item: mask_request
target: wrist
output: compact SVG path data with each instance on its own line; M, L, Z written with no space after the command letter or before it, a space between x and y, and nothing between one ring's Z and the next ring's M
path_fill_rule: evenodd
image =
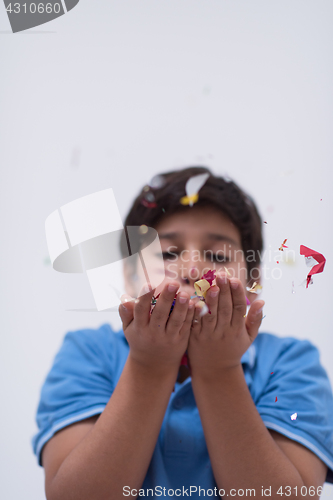
M165 382L167 383L171 381L173 385L177 377L179 368L179 364L167 364L155 363L153 362L149 364L137 357L130 351L126 363L129 369L133 374L133 376L139 379L142 379L146 382L156 381L159 384Z
M225 366L219 366L215 368L211 365L207 365L204 369L202 366L198 367L191 365L191 370L192 384L195 383L212 385L216 383L219 385L222 383L227 383L237 378L241 374L243 377L243 370L241 362L238 363L232 364Z

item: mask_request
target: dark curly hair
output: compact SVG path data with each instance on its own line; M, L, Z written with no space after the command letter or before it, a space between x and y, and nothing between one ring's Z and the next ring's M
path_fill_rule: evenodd
M263 245L262 230L262 221L253 199L241 189L232 181L214 175L209 168L202 166L192 166L183 169L162 173L157 176L159 183L152 182L150 186L144 186L134 202L124 222L124 226L138 226L137 248L131 248L132 254L136 253L144 243L144 235L139 235L139 226L144 225L154 228L166 217L175 213L182 213L190 209L180 203L180 198L186 195L185 186L189 178L199 174L208 173L209 177L199 192L199 199L194 206L209 206L214 207L222 212L233 222L240 232L242 248L245 255L251 252L254 257L247 260L247 270L252 279L256 279L259 275L258 268ZM122 257L128 256L128 250L125 231L121 234L120 245ZM159 187L154 187L156 183Z

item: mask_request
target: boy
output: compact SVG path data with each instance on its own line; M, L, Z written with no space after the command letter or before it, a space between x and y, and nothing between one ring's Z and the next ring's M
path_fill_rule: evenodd
M324 481L333 482L333 398L329 380L319 361L319 351L309 342L257 332L262 318L263 301L253 300L255 294L247 292L251 307L246 317L246 286L259 281L259 253L262 249L261 220L253 202L233 183L212 175L207 168L193 167L163 175L164 185L149 191L154 195L154 203L145 203L147 190L143 190L134 203L125 221L125 226L146 225L155 228L159 235L165 260L166 281L159 287L161 293L151 314L151 301L156 290L143 290L135 302L124 298L119 310L124 330L115 334L107 323L96 330L84 330L68 333L43 387L37 418L40 430L34 439L34 449L44 470L47 500L99 500L144 497L201 497L254 496L319 498ZM205 300L210 312L201 317L199 305L193 300L194 284L208 269L217 269L216 284L209 289ZM201 173L211 174L199 193L199 200L192 207L179 204L188 178ZM132 276L138 269L126 266L125 273L128 294L138 296ZM186 350L191 368L179 364ZM256 258L244 262L244 257L252 249ZM177 291L177 299L170 315L170 309Z

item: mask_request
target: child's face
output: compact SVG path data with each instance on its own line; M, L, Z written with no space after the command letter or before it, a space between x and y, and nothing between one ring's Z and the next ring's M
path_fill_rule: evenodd
M186 291L190 295L194 295L194 282L200 279L202 275L210 269L215 269L224 271L226 267L231 275L240 279L245 289L250 279L247 270L245 258L242 248L240 232L228 217L213 207L200 207L195 205L189 208L186 213L177 213L166 218L156 226L160 241L164 259L165 273L165 279L156 289L155 296L161 291L166 281L175 280L180 283L179 291ZM143 271L137 271L141 282L145 281ZM248 299L253 299L250 292Z

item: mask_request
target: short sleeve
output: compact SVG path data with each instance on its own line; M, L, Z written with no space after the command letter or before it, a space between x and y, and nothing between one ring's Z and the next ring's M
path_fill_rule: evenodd
M272 429L301 444L309 449L321 459L329 468L326 481L333 483L333 398L331 385L325 369L321 366L319 351L312 343L306 340L292 339L276 358L272 367L273 374L269 376L265 389L260 396L256 406L267 428Z
M33 450L37 457L38 463L41 466L41 451L46 442L59 430L73 423L101 413L107 404L114 389L114 383L112 373L112 359L110 359L110 353L106 353L105 345L106 337L105 331L102 327L95 330L91 329L74 331L66 334L61 347L54 360L51 368L42 387L40 399L37 411L36 420L39 431L32 439ZM112 335L108 337L112 340Z

